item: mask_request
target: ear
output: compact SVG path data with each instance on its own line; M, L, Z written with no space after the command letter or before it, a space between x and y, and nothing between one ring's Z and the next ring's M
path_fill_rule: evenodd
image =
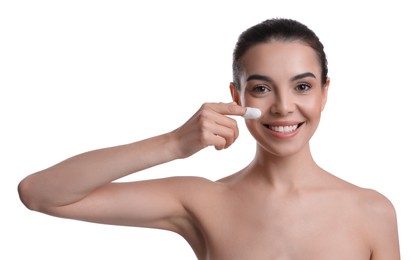
M240 94L240 93L237 89L234 83L232 82L231 81L229 88L230 86L230 90L233 101L237 103L239 105L241 105Z
M322 88L322 98L321 105L322 111L323 111L327 101L328 96L328 92L330 84L330 78L327 78L325 85Z

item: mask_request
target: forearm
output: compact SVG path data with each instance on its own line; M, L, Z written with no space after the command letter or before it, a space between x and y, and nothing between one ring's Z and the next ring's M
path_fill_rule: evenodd
M28 176L19 184L19 193L22 201L28 208L41 211L47 211L52 208L72 204L80 200L106 184L135 172L176 159L188 157L208 146L213 146L217 149L224 149L230 146L238 136L237 121L224 115L241 115L245 114L245 108L239 106L235 103L206 103L182 126L169 133L143 140L135 143L92 151L75 156L47 169Z
M87 152L70 158L49 168L26 177L19 185L19 190L22 201L28 207L32 209L39 210L43 207L60 206L74 203L98 188L115 180L150 167L170 161L178 158L175 148L175 143L170 134L165 134L134 143Z

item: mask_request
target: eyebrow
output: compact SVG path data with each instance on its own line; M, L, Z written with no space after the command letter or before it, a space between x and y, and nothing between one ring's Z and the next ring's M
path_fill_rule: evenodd
M250 81L251 80L256 80L265 81L273 84L274 83L272 79L270 77L263 75L255 74L253 74L249 76L246 80L246 82Z
M256 74L251 74L246 80L246 82L252 80L259 80L268 82L274 84L274 81L269 77L264 75ZM316 77L313 73L309 72L305 72L292 77L290 80L291 82L302 79L307 77L311 77L316 79Z
M290 81L294 81L308 77L312 77L316 79L316 77L313 73L309 72L304 72L306 73L299 74L291 78Z

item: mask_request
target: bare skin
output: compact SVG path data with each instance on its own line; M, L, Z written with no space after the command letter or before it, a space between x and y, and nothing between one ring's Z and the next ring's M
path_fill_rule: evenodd
M22 202L30 209L60 217L107 224L157 228L173 231L184 237L192 247L198 258L203 260L260 259L296 260L309 259L400 260L396 218L394 208L387 198L375 191L361 188L346 182L323 170L313 161L308 142L316 129L326 102L329 83L321 87L319 64L312 49L298 42L272 42L252 47L243 58L242 86L240 90L230 85L233 103L206 103L183 125L172 132L130 144L93 151L78 155L49 168L26 177L18 186ZM245 106L259 107L264 115L258 120L247 120L246 125L257 141L256 155L250 164L238 172L217 181L196 177L177 177L125 183L113 183L118 179L128 175L172 160L186 158L208 146L213 146L218 150L228 148L238 137L238 128L235 120L227 115L238 116L245 114ZM294 131L291 125L299 125Z

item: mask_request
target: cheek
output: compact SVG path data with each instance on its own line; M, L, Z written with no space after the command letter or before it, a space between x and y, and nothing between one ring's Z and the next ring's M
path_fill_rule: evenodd
M271 106L274 101L271 97L260 97L260 98L241 92L241 96L240 101L241 101L241 105L245 107L250 107L259 108L262 112L267 110L268 107Z
M240 92L240 98L241 106L246 106L246 103L248 103L246 100L246 95L244 87Z
M319 119L320 116L322 111L322 106L321 99L319 98L308 98L300 101L300 105L299 103L298 106L303 114L310 119L315 118Z

